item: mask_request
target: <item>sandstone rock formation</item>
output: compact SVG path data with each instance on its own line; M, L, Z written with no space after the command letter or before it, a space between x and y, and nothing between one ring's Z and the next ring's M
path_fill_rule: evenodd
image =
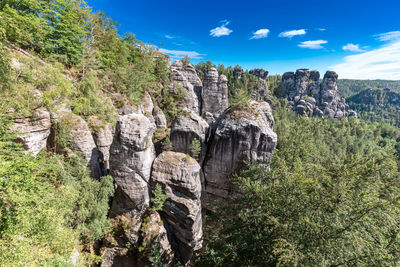
M271 159L277 142L277 136L273 131L274 121L269 103L263 102L258 102L252 101L249 110L239 110L233 111L225 115L217 124L212 134L203 168L205 179L205 195L204 199L206 203L223 200L233 193L233 187L230 181L232 174L236 173L245 167L245 161L255 161L261 163L265 163Z
M228 92L227 79L225 75L219 75L216 68L210 68L205 71L203 86L202 98L203 102L202 109L202 116L207 119L207 123L211 124L218 116L222 114L224 110L228 108Z
M200 164L202 162L206 148L206 139L209 126L207 122L201 117L194 112L190 110L184 109L178 116L173 123L171 128L170 139L173 145L173 151L180 152L188 154L194 157L193 153L190 151L190 147L195 137L200 142L202 149L199 159Z
M32 116L28 118L18 118L14 119L14 124L11 129L20 133L16 141L22 143L23 147L26 152L31 152L35 156L44 148L46 147L47 141L48 136L49 138L51 125L50 114L46 109L42 107L36 110Z
M57 124L58 123L64 127L68 127L68 131L70 136L69 144L72 148L81 153L87 162L90 169L92 177L99 178L101 175L101 171L100 166L98 161L99 153L93 138L92 134L86 121L82 118L72 113L72 112L66 105L61 105L54 108L51 113L52 120ZM56 135L57 129L53 129L53 133Z
M115 194L112 211L117 214L130 211L142 213L149 205L150 196L148 183L150 179L151 168L155 155L154 146L152 142L152 135L155 129L155 125L145 116L141 114L130 114L128 115L120 116L117 122L114 140L111 146L110 155L110 165L111 173L118 187Z
M172 90L176 90L175 87L180 86L185 89L185 107L194 111L200 115L202 100L201 102L202 83L193 65L189 63L186 63L182 61L175 61L170 68L171 72L171 76L170 78L171 84L170 86Z
M159 107L155 106L153 110L153 114L155 125L156 123L157 128L166 128L167 126L167 121L165 116L163 112Z
M349 109L349 107L346 103L344 98L340 98L338 92L337 83L338 75L332 71L327 71L321 83L319 80L320 76L318 71L310 71L307 69L300 69L295 72L297 73L289 72L285 73L282 78L282 89L288 100L293 102L292 108L299 114L306 116L326 117L338 119L350 116L358 116L355 112Z
M99 157L98 160L100 165L101 171L102 176L109 174L110 166L109 162L110 158L110 148L113 142L114 128L109 124L101 121L95 118L92 118L95 124L94 128L96 129L93 134L93 137L98 150Z
M171 233L178 245L179 253L183 263L187 263L192 256L193 252L201 248L202 244L202 228L201 205L201 186L200 175L201 167L194 159L182 153L172 152L169 151L161 153L154 162L152 174L152 183L153 187L157 184L161 184L165 193L169 197L164 205L162 214L168 224L167 228L171 229Z
M159 214L154 211L149 211L142 217L126 217L123 215L113 219L112 220L113 225L117 227L113 229L114 235L107 235L104 244L106 246L101 249L101 253L103 260L100 266L102 267L121 266L150 266L151 264L148 258L152 254L153 245L158 250L165 264L170 264L175 257L168 239L167 232L161 219ZM134 247L139 247L139 254Z
M256 76L258 78L262 85L261 87L254 91L253 91L251 96L253 100L258 101L267 100L266 97L268 92L268 86L267 79L269 72L263 69L254 69L249 71L249 74Z
M262 80L266 80L268 76L269 72L263 69L255 68L257 69L250 70L249 73L257 77Z

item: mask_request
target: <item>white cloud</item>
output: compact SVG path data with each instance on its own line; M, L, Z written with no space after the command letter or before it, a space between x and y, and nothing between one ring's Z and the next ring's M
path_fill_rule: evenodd
M378 34L374 36L377 40L384 41L389 41L396 40L400 39L400 31L391 31L393 32L389 32Z
M259 39L268 37L268 35L270 31L269 29L261 29L257 30L257 31L253 33L253 36L249 39Z
M172 59L178 59L186 57L186 56L192 59L202 59L205 54L201 54L197 52L193 51L172 50L161 48L159 48L158 50L163 53L170 55Z
M301 30L294 30L282 32L279 35L279 37L282 37L291 38L295 36L301 35L305 35L306 33L307 32L303 29L299 29Z
M168 39L174 39L174 36L173 36L166 34L164 37Z
M342 47L342 49L346 51L357 52L363 52L366 50L361 49L358 44L356 44L348 43L348 44Z
M324 28L317 28L315 29L322 32L327 30Z
M215 29L210 30L210 35L214 37L226 36L230 35L233 31L230 29L226 27L230 22L226 20L220 22L223 24L219 27L213 28Z
M344 58L344 62L330 67L337 72L341 78L360 79L379 79L400 80L400 40L398 40L382 46L381 47L370 51L355 55L348 56Z
M324 40L315 40L311 41L307 41L301 42L298 46L302 48L316 49L320 49L325 48L321 45L328 43L328 41Z

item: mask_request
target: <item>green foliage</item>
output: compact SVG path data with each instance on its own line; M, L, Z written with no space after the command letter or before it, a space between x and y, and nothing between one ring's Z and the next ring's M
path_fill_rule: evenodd
M201 151L201 144L199 140L200 139L194 138L191 143L189 148L192 156L196 158L197 159L199 158Z
M0 5L0 16L2 19L0 26L4 29L7 40L12 43L26 49L30 49L45 56L50 56L67 64L71 65L77 63L82 50L82 45L81 41L85 36L86 29L85 23L88 13L88 9L85 2L81 0L57 0L53 1L39 0L23 0L19 1L11 0L3 0Z
M282 98L283 97L285 97L281 86L282 76L280 75L270 75L272 76L268 76L267 79L268 88L274 96Z
M100 238L106 233L109 227L107 217L109 199L113 192L113 184L111 177L105 177L100 181L96 181L90 178L85 162L80 157L68 158L58 155L48 155L41 153L35 158L24 153L19 144L14 143L15 133L9 131L11 121L9 117L1 114L0 119L0 245L0 266L50 266L71 265L71 256L74 250L81 250L81 244L91 243ZM83 265L90 264L89 259L94 258L82 251L80 260Z
M384 88L390 88L396 92L400 92L400 81L382 80L357 80L343 79L339 79L337 83L338 85L338 89L340 93L341 96L346 98L354 95L366 89L371 88L375 89L379 88L383 89Z
M227 77L228 81L228 85L229 103L231 105L235 105L246 106L250 102L252 93L257 90L264 87L260 80L255 76L249 73L249 71L244 71L240 77L235 77L235 70L238 71L238 70L242 71L241 67L237 65L234 68L230 66L226 68L222 65L218 65L218 70L219 74L223 74Z
M204 74L206 70L214 67L215 69L216 67L216 65L215 65L209 60L205 62L202 62L198 63L195 67L201 80L204 80Z
M388 123L396 126L400 126L400 94L395 92L388 89L367 89L347 99L349 106L357 112L359 117L365 120Z
M397 147L400 131L394 127L349 119L338 121L327 119L309 119L296 115L284 106L285 101L281 101L283 105L275 110L276 128L279 138L278 146L270 165L270 172L265 171L260 165L250 164L248 169L235 178L236 183L242 194L234 198L229 206L218 209L215 218L218 222L207 231L209 237L205 243L205 251L197 262L198 266L396 266L400 264L400 221L399 212L400 178Z
M154 211L158 211L162 210L165 202L168 198L168 196L164 193L160 184L156 184L155 188L153 192L152 204L152 208Z

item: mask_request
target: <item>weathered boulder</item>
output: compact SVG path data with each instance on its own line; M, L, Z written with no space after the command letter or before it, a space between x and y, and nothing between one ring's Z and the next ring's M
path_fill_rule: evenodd
M203 98L202 113L203 117L208 118L207 123L211 124L218 116L222 114L224 110L228 108L228 92L227 79L225 75L218 75L218 72L216 68L210 68L205 71L203 85L202 100Z
M31 117L27 118L15 118L12 130L20 133L18 136L16 141L22 143L23 147L26 152L31 152L35 156L44 148L46 147L48 136L49 138L51 125L50 113L43 107L36 110Z
M179 114L173 123L171 128L170 139L173 145L173 151L178 152L189 154L193 157L198 158L199 162L202 162L206 148L206 139L209 126L207 122L193 111L185 109ZM195 138L200 141L201 147L201 151L200 155L193 155L193 154L190 148L192 143Z
M155 153L154 146L152 142L152 135L156 127L147 117L141 114L134 114L119 116L117 124L114 139L110 151L110 171L116 183L117 187L112 208L112 213L119 214L125 212L134 211L140 213L144 212L149 205L150 196L148 182L149 184L152 163L155 157Z
M204 161L203 168L205 179L205 191L204 202L209 203L215 201L223 201L235 191L230 180L233 174L238 172L245 167L245 161L255 161L261 163L267 162L271 159L277 143L277 134L273 131L274 121L269 103L263 102L258 102L252 101L250 105L250 109L233 111L227 114L217 122L212 134L209 143L206 157Z
M99 156L98 160L101 168L102 175L108 175L110 167L109 165L110 153L110 148L112 144L113 140L114 131L114 127L109 124L110 123L105 123L95 118L92 118L92 122L94 130L92 135L93 135L94 140L97 147Z
M194 111L199 114L201 109L201 99L202 83L193 65L179 60L173 63L170 68L171 72L170 81L171 81L170 88L172 90L176 90L176 86L180 86L184 88L185 98L185 107Z
M163 112L159 107L155 106L153 110L153 114L155 125L156 123L157 128L166 128L167 126L167 121L165 116Z
M201 167L194 159L182 153L172 152L168 151L161 154L154 160L152 175L152 184L154 189L156 184L161 184L164 192L169 197L166 201L163 208L162 215L168 224L167 228L177 243L180 257L184 265L191 259L193 252L201 248L202 244L202 228L201 205L201 184L200 177Z
M91 132L89 127L87 123L83 118L72 113L72 112L66 105L62 104L54 108L51 112L51 116L56 125L60 125L67 130L70 137L69 144L71 148L81 153L85 159L91 171L92 177L99 178L101 175L101 170L98 159L99 159L99 152L94 140ZM58 133L58 129L53 128L52 131L53 139ZM54 141L49 142L54 144Z

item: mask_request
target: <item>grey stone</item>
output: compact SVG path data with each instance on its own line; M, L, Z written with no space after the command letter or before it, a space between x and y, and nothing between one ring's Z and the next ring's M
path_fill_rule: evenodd
M246 167L244 161L255 161L261 163L268 162L271 158L277 142L277 134L273 131L274 121L270 106L265 102L258 102L252 101L250 105L250 110L236 110L226 115L217 122L211 138L203 168L205 179L205 191L204 202L207 204L216 201L224 201L233 193L233 186L230 180L231 176Z
M49 138L51 125L50 113L43 107L36 110L31 117L25 118L15 118L11 129L19 133L16 141L22 143L23 147L26 152L31 153L35 156L43 149L46 147L48 136Z
M201 182L200 177L201 167L194 159L182 153L167 151L159 155L154 162L152 174L152 184L154 189L156 184L161 184L166 195L169 197L164 205L162 215L168 223L173 236L177 241L181 259L185 265L191 258L194 252L202 247L202 228L201 205Z
M152 163L155 157L155 153L154 146L152 142L152 135L155 129L155 124L151 122L147 117L141 114L131 114L118 117L114 140L111 146L110 155L110 171L117 185L120 190L117 190L112 209L114 213L118 214L132 210L142 213L149 205L150 196L148 182L149 184Z

